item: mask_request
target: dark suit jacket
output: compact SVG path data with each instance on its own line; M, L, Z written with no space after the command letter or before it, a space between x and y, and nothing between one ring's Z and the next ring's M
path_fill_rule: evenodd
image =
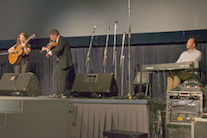
M60 36L59 39L58 44L55 48L51 50L53 52L51 53L57 55L58 61L62 69L66 69L70 67L71 65L72 67L72 58L70 50L70 47L68 42L64 37Z

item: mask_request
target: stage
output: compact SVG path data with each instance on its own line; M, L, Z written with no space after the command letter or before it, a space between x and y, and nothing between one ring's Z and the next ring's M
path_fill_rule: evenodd
M49 137L52 138L62 137L60 138L94 138L103 137L103 131L110 130L122 130L131 131L144 132L149 134L149 111L147 107L147 100L133 100L111 99L82 99L78 98L74 99L70 98L49 98L45 96L35 97L26 97L0 96L0 137L3 138L14 137L29 138L27 137L34 138L36 137L41 138Z
M0 96L0 137L3 138L48 138L46 137L55 138L68 138L68 130L69 114L68 116L69 101L68 99L52 98L30 97L20 97L4 96Z

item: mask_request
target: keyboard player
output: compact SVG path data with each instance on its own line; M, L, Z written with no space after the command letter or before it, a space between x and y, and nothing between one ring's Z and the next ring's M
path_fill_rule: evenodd
M194 62L196 61L200 62L202 57L202 55L200 51L196 49L196 47L198 43L197 39L193 37L189 38L186 44L186 46L188 50L183 52L180 56L178 60L177 59L176 63L187 62L192 62L190 61ZM173 89L173 88L181 83L181 80L183 80L183 81L191 78L193 74L193 72L188 71L184 70L186 71L176 71L170 72L168 77L167 80L167 91Z

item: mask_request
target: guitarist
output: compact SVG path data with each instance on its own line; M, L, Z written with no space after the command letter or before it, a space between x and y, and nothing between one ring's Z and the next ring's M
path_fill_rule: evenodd
M23 48L23 54L21 60L18 64L14 65L14 72L17 73L26 73L28 68L29 62L29 54L31 51L31 45L29 44L25 44L26 39L27 41L28 36L23 32L21 32L18 36L17 41L15 45L8 49L8 53L13 53L15 52L15 48L19 45L21 45Z

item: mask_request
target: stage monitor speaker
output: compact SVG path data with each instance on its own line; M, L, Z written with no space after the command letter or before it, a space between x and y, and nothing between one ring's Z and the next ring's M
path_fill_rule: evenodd
M116 82L114 78L113 73L77 73L75 78L71 92L74 93L83 94L84 96L84 93L94 93L101 94L105 96L117 96L118 94L118 88Z
M191 138L191 127L190 123L189 125L173 125L169 124L171 125L167 125L165 131L165 137L168 138Z
M207 137L207 133L206 129L207 123L207 118L203 118L195 117L190 120L192 120L191 123L191 131L192 137L190 138L203 138Z
M34 74L30 72L26 72L28 73L4 73L0 81L0 95L9 96L39 96L42 92L42 90L38 80Z
M207 100L207 85L204 85L206 86L202 89L203 93L203 99L206 100Z

